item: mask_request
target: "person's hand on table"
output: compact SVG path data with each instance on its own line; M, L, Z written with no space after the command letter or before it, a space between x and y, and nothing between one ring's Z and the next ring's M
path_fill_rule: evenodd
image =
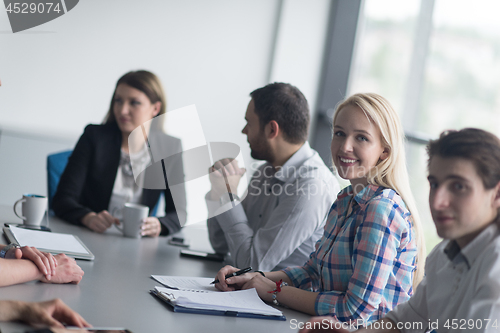
M255 288L258 294L261 299L267 302L272 302L272 297L273 291L276 287L276 282L264 277L257 272L251 279L244 283L244 285L240 288L244 290ZM225 281L230 284L235 282L233 281L236 277L232 277L228 279ZM238 281L237 283L242 283Z
M211 196L212 200L218 200L225 193L229 192L237 195L237 189L240 180L243 175L247 170L244 168L239 168L237 160L233 159L225 158L227 159L222 159L216 162L213 166L209 168L209 178L212 186L211 191Z
M226 280L225 277L227 275L238 271L241 269L228 265L219 270L215 278L220 281L214 285L216 288L222 291L232 291L241 289L244 285L254 277L258 275L259 276L263 276L259 273L253 272L247 273L237 276L232 277Z
M91 327L91 325L87 322L77 313L70 308L60 299L54 299L54 300L42 302L27 302L9 301L9 318L4 318L8 320L20 320L32 325L55 327L64 328L63 323L81 328L86 327Z
M59 254L54 257L57 262L56 272L49 281L44 277L41 278L40 281L48 283L71 283L78 284L81 280L84 274L83 270L77 265L75 260L66 256L65 254Z
M51 280L52 276L56 273L57 262L53 255L49 253L43 252L34 247L24 246L17 249L11 249L6 253L5 258L8 259L24 259L31 260L38 268L40 272L44 275L47 280Z
M308 322L304 324L303 328L300 329L299 333L318 333L322 332L341 333L350 333L350 331L342 327L341 323L337 321L333 318L328 316L322 316L320 317L314 317ZM337 323L339 325L334 325Z
M113 217L108 211L104 210L99 213L92 212L85 215L81 220L83 225L96 232L102 233L115 224L119 225L120 223L118 219Z
M143 221L140 228L141 228L141 236L145 236L156 237L160 235L161 229L161 224L157 217L148 217L143 220Z

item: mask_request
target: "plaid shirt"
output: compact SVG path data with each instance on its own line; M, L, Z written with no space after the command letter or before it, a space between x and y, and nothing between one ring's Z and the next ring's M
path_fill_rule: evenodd
M349 215L347 210L353 195L351 186L340 192L330 211L323 236L316 244L316 251L311 254L309 259L303 267L291 267L284 270L297 288L318 292L315 305L315 312L319 315L332 315L341 321L360 320L370 322L380 319L397 304L408 300L412 294L413 272L416 268L415 260L417 251L414 233L411 228L412 220L403 200L394 190L369 184L354 197L352 209Z

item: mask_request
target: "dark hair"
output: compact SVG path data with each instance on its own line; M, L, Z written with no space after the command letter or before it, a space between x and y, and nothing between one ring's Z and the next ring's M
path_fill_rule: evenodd
M166 113L166 99L162 85L158 77L154 74L146 70L130 71L124 75L117 81L108 112L104 119L103 123L116 123L116 119L113 111L116 91L116 88L121 84L125 84L142 92L147 96L151 103L161 102L161 107L158 116Z
M285 141L295 144L302 143L307 141L310 118L309 107L306 99L299 89L289 84L276 82L257 89L250 93L255 106L255 112L259 118L261 130L272 120L276 121L283 132Z
M500 139L491 133L480 129L470 128L466 128L458 131L454 130L442 132L438 140L431 140L427 146L427 151L429 158L428 165L434 156L439 156L443 158L463 158L471 161L475 166L476 170L482 181L485 189L493 189L500 181Z

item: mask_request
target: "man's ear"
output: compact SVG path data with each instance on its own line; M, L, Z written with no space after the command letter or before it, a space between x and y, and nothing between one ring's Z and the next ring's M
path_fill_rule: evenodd
M275 120L271 120L266 126L265 128L265 132L267 139L272 139L276 138L279 134L280 132L280 128L278 124Z
M500 208L500 181L494 188L494 195L493 204L496 209Z
M153 117L157 116L159 113L161 109L162 103L159 101L157 101L157 102L153 104L154 108Z
M382 153L379 158L380 160L381 161L382 161L388 158L390 153L390 149L389 147L385 147Z

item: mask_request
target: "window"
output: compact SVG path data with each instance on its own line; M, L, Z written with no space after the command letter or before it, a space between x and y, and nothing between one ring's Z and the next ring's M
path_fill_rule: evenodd
M427 157L425 151L425 139L435 138L444 130L475 126L500 135L500 21L496 18L500 8L498 0L479 0L472 3L465 0L365 0L360 15L357 32L355 54L351 68L348 94L371 91L386 97L399 113L408 136L407 155L411 184L424 227L428 252L439 242L428 207L428 186L426 178Z

